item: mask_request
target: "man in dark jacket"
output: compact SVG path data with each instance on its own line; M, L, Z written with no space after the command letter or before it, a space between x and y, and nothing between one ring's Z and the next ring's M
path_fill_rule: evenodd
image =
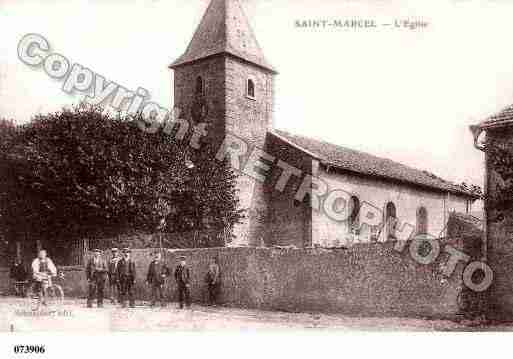
M93 257L89 261L86 268L86 275L89 285L89 293L87 303L87 307L91 309L95 296L97 300L97 305L99 308L103 307L104 291L105 283L107 275L108 268L106 262L101 256L101 251L97 248L94 252Z
M127 303L127 297L131 308L135 307L134 289L136 277L136 266L134 261L130 257L131 253L130 249L126 248L123 251L123 256L117 264L117 268L118 278L120 285L120 296L122 307L126 309Z
M25 289L27 281L27 277L28 273L24 266L18 258L16 258L10 270L10 278L14 288L15 294L18 296L25 297Z
M120 302L119 294L120 294L118 277L117 270L117 264L120 259L119 252L117 248L112 248L111 251L112 256L108 263L108 267L109 291L110 299L112 304L115 304L116 300Z
M178 295L179 299L180 309L184 308L184 301L187 308L189 308L191 304L190 297L190 270L186 263L186 258L181 255L179 264L176 268L174 274L175 278L178 288Z
M208 287L209 299L209 305L216 305L220 287L220 269L217 256L211 261L206 277Z
M165 280L169 275L169 269L162 261L162 256L160 252L155 252L153 261L150 263L147 275L147 283L151 286L152 296L151 306L155 306L157 300L160 301L161 306L164 307L166 306L165 299L163 293L164 288Z

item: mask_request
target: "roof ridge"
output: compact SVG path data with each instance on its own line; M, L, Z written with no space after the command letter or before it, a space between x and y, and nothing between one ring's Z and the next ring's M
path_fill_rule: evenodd
M406 167L417 170L417 171L421 171L427 174L427 175L434 176L438 179L442 179L442 178L433 173L429 172L430 171L420 169L413 166L404 164L393 159L386 157L379 156L372 153L348 147L330 142L323 139L319 139L303 135L299 135L293 134L289 132L281 130L277 130L288 134L291 136L301 137L307 139L314 140L328 145L337 147L341 149L348 150L352 152L362 154L373 157L377 159L387 161ZM450 183L453 182L443 180Z
M476 125L473 127L484 129L507 126L511 125L513 121L513 104L511 104L502 108L502 109L487 117Z
M432 172L414 167L389 158L377 156L373 154L332 143L322 139L317 139L302 135L296 135L284 130L274 129L270 132L277 134L280 138L283 137L290 143L306 153L313 153L315 157L324 161L329 165L340 168L363 174L383 177L411 183L454 193L464 194L468 196L475 197L470 191L466 190L456 183L442 178ZM325 146L324 152L319 146Z

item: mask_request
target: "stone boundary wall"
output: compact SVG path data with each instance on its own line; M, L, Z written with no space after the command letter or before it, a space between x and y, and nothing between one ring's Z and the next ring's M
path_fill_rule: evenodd
M192 298L194 302L205 302L207 297L205 277L209 261L218 256L220 262L222 279L220 300L222 304L237 307L297 312L331 312L362 316L402 316L407 317L450 318L459 315L458 296L462 289L461 273L464 267L460 264L451 278L445 281L440 271L441 262L445 262L447 258L442 255L440 260L431 265L420 265L411 259L407 247L401 254L394 249L394 243L359 244L349 249L334 250L251 248L227 248L176 250L165 250L164 259L173 270L180 255L185 255L192 270ZM145 282L146 272L154 249L132 250L132 255L137 263L137 278L136 291L138 300L148 301L149 289ZM66 296L85 298L87 287L83 267L64 267L65 279L63 285ZM176 286L172 278L168 281L166 292L171 301L176 301ZM8 271L0 270L1 291L5 294Z

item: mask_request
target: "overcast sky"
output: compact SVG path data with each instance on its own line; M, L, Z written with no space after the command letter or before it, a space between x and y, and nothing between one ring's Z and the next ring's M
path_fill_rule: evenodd
M276 127L295 133L307 135L393 159L434 173L447 179L482 184L484 155L473 148L468 125L475 123L513 102L513 48L511 44L513 4L503 1L479 1L291 0L241 0L268 60L278 69L275 120ZM26 122L34 113L51 111L80 100L61 91L62 82L50 79L44 71L30 68L17 59L17 44L25 33L39 33L47 38L53 50L132 90L142 86L150 91L152 99L167 107L172 107L172 74L166 67L184 51L207 5L209 0L11 0L0 0L0 116ZM376 29L299 29L294 21L311 19L344 20L353 18L374 20L379 24L392 22L396 19L422 20L430 23L427 28L414 31L381 26Z

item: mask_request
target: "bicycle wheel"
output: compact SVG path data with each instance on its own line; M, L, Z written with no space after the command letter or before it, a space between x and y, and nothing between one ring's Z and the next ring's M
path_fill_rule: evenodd
M47 296L46 297L46 301L48 305L61 305L64 299L64 294L61 286L60 286L56 284L51 285L53 286L48 287L46 292Z

